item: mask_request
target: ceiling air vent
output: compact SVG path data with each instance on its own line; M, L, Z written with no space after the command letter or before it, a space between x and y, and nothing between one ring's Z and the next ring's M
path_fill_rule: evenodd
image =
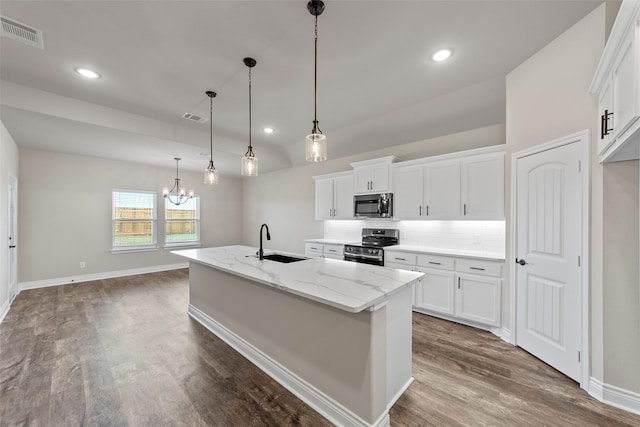
M182 115L183 118L200 123L206 123L208 120L209 119L190 113L187 112Z
M20 41L28 45L42 49L44 48L42 31L28 26L24 24L4 16L0 16L2 27L1 35Z

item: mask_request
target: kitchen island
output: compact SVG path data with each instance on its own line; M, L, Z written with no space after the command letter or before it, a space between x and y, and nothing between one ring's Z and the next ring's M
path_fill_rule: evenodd
M412 286L423 274L331 259L313 258L287 264L256 258L256 248L244 246L221 247L183 250L172 252L190 260L190 295L189 314L252 362L335 424L346 425L389 426L389 409L411 383L411 334Z

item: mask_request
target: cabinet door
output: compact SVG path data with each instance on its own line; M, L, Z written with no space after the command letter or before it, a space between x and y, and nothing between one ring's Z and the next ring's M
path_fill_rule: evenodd
M325 258L342 259L344 258L344 246L336 244L323 244L323 255Z
M416 166L396 168L393 169L393 205L394 211L393 215L394 219L421 219L423 213L423 172L424 166Z
M493 153L491 154L475 156L462 160L462 183L461 187L462 195L462 219L504 219L504 153Z
M386 192L390 190L389 181L389 164L384 164L382 165L375 165L370 167L371 184L371 188L373 192Z
M415 301L414 305L419 308L450 315L454 315L454 272L423 268L417 268L417 270L426 274L415 287Z
M500 326L501 322L501 292L502 280L488 277L458 273L457 278L455 301L455 314L457 317L492 326Z
M611 129L607 135L603 135L603 116L605 113L610 114L613 110L613 99L612 80L610 77L600 93L598 110L600 115L598 118L599 127L598 144L598 154L602 154L610 145L615 140L612 138L613 132L613 125L614 121L613 114L609 115L606 123L607 129Z
M333 195L334 183L334 178L328 178L326 179L320 179L316 180L316 209L315 220L332 219L334 194Z
M340 177L334 178L334 214L333 219L353 219L354 215L353 200L353 195L354 181L353 176L346 176L344 177Z
M367 193L372 192L370 188L371 176L371 171L369 167L360 167L354 169L354 187L355 193Z
M423 216L427 219L455 219L461 214L460 205L460 160L436 162L425 166L424 189L424 208Z
M613 68L613 118L613 138L616 139L631 125L638 119L637 94L638 77L635 59L633 31L630 31L629 35L624 41L620 51L621 52Z

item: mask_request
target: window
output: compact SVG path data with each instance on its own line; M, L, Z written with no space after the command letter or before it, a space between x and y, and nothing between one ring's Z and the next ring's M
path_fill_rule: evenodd
M177 206L172 203L167 199L165 199L165 246L176 246L188 244L198 244L200 239L200 222L199 197L196 196Z
M119 190L113 190L112 195L112 251L155 249L157 240L156 235L156 196L155 192Z

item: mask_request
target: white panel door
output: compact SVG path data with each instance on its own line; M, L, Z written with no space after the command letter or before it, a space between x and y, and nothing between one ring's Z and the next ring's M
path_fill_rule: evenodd
M582 184L580 174L581 144L576 142L518 159L517 164L516 215L516 248L517 252L516 277L517 311L516 344L575 380L580 382L581 317L582 293L580 260L581 246L581 228Z
M333 178L328 178L326 179L318 179L315 184L316 188L316 220L327 219L333 219L333 196L334 182Z
M423 165L397 168L393 169L393 184L394 200L393 198L394 219L421 219L423 212Z
M354 217L354 211L353 198L354 192L353 175L334 178L334 206L333 219L350 219Z
M426 219L456 219L460 214L460 160L446 161L432 163L425 166L425 189L423 214Z

